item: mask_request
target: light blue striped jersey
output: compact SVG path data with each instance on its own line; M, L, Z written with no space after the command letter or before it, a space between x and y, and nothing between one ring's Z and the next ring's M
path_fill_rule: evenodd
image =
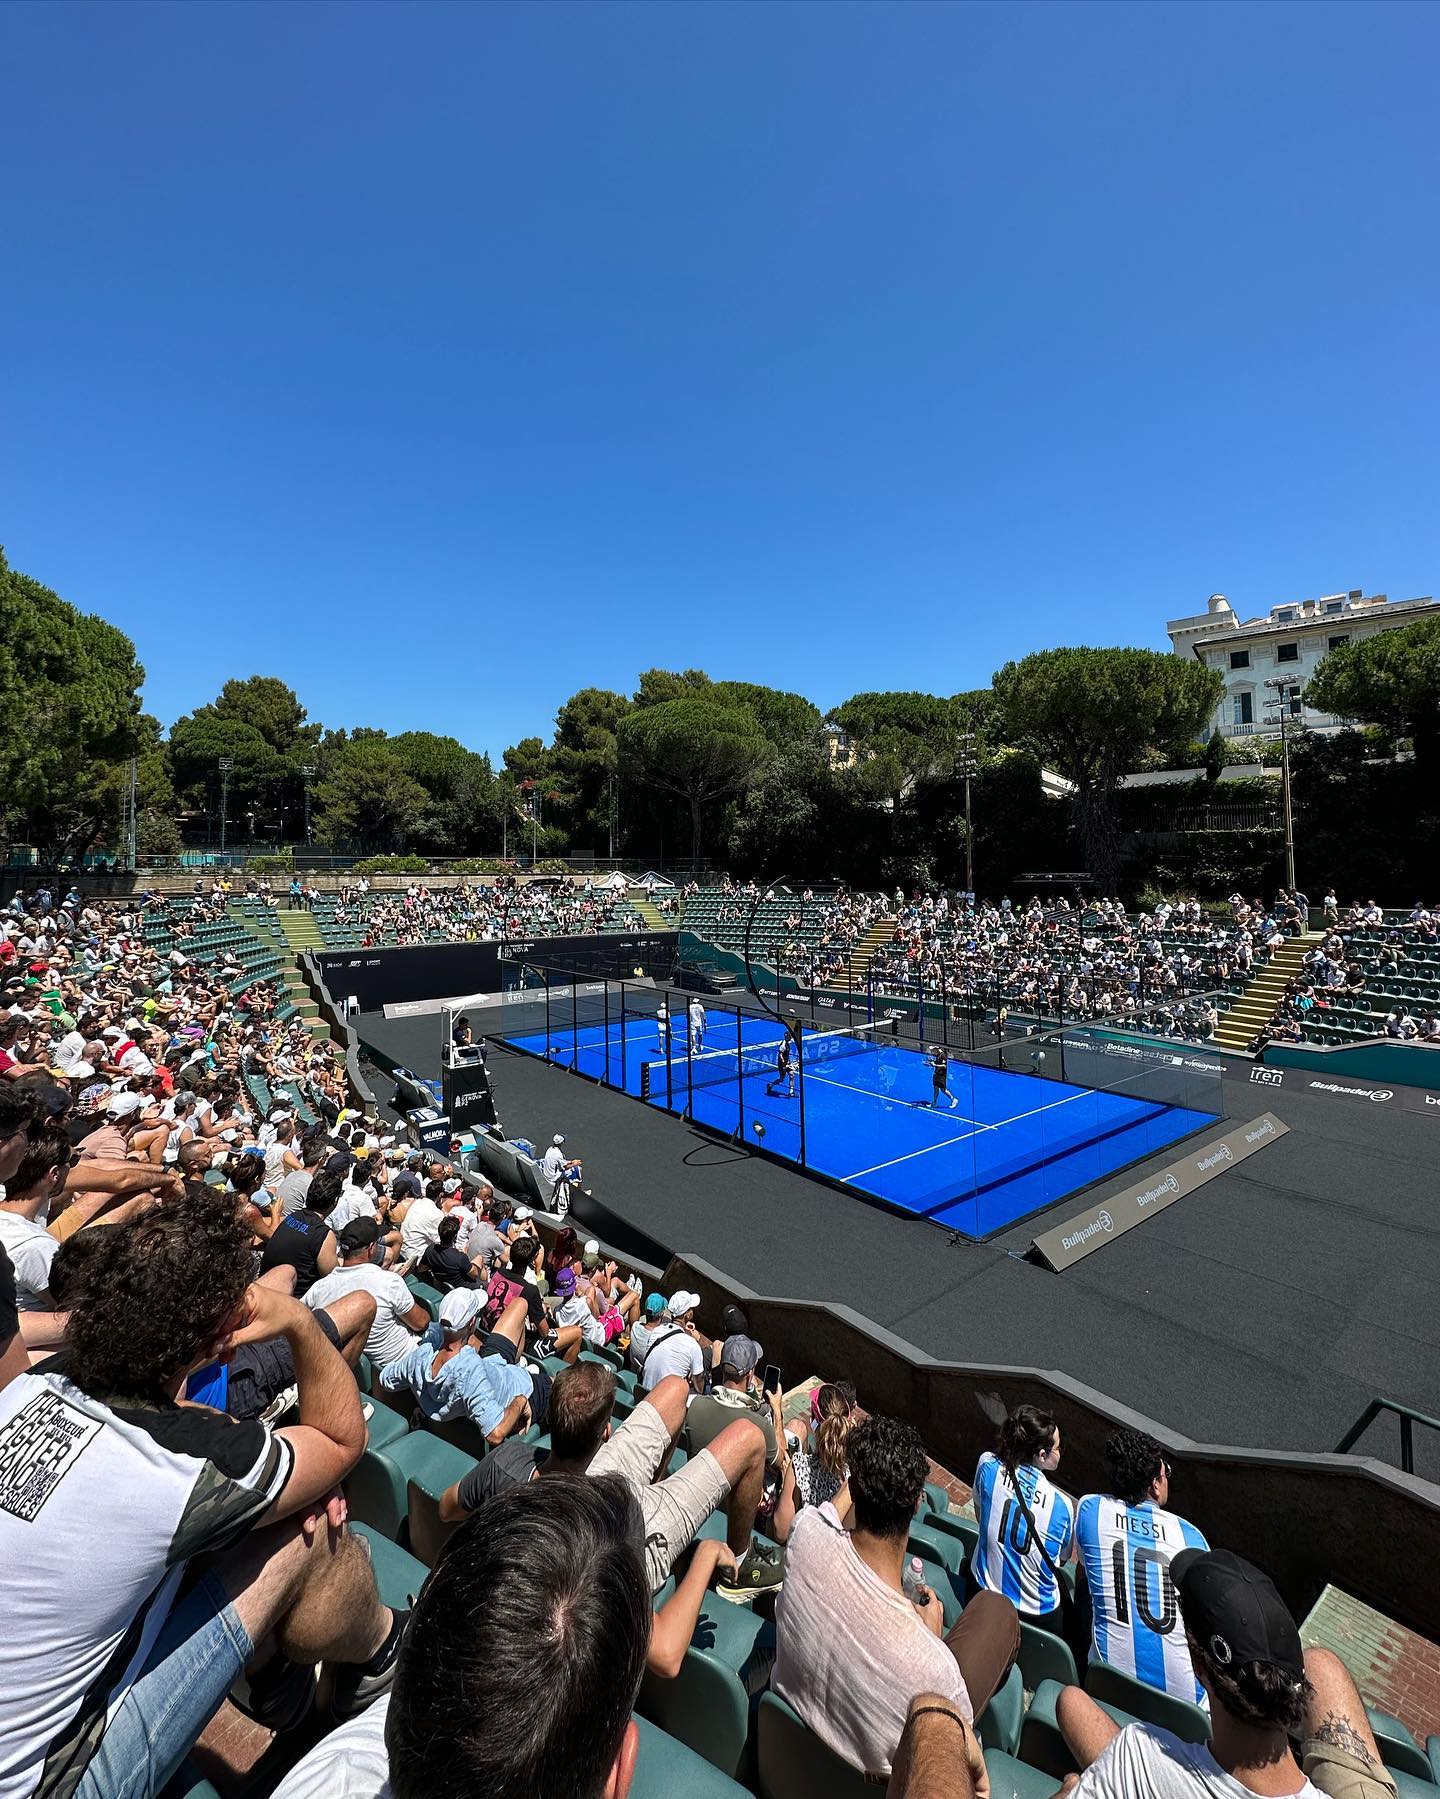
M1030 1518L1017 1500L1015 1489L1001 1459L988 1451L980 1457L973 1487L973 1499L980 1535L972 1560L972 1572L978 1585L1009 1598L1019 1611L1044 1615L1056 1610L1060 1602L1057 1579L1041 1556L1036 1536L1057 1568L1069 1556L1073 1543L1076 1507L1073 1499L1052 1484L1043 1471L1031 1464L1020 1464L1015 1475Z
M1092 1604L1094 1656L1159 1690L1199 1705L1207 1702L1195 1677L1168 1563L1184 1548L1209 1549L1205 1537L1192 1523L1150 1501L1130 1506L1113 1497L1091 1494L1080 1501L1075 1532Z

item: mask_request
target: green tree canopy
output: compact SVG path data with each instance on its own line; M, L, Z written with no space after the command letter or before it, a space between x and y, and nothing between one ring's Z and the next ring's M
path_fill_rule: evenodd
M279 756L291 754L303 737L316 738L320 732L318 727L305 728L306 712L294 691L282 680L273 676L252 675L246 679L227 679L211 708L218 717L251 726Z
M348 744L335 755L316 794L319 810L318 839L333 846L352 843L364 852L393 852L405 849L430 800L426 790L408 771L403 758L389 741L364 740Z
M1305 699L1312 708L1382 726L1413 741L1417 763L1432 770L1440 761L1440 618L1429 618L1340 645L1323 659L1308 685Z
M1113 801L1119 781L1146 747L1187 741L1204 727L1224 693L1222 675L1193 660L1143 649L1080 647L1042 651L1006 664L993 678L994 691L1007 733L1074 784L1076 813L1091 872L1105 894L1118 886L1119 848Z
M73 854L72 839L86 833L93 787L104 767L136 753L142 736L139 690L144 678L131 639L101 619L81 612L39 582L11 568L0 551L0 837Z
M723 706L705 698L678 698L635 710L620 723L618 734L621 763L636 779L682 797L690 808L693 867L699 868L704 807L736 793L759 773L775 752L749 709Z

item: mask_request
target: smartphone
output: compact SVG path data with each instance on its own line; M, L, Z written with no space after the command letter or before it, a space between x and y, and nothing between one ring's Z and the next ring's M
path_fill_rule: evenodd
M762 1386L765 1393L778 1393L782 1391L782 1379L780 1367L774 1364L767 1364L764 1369Z

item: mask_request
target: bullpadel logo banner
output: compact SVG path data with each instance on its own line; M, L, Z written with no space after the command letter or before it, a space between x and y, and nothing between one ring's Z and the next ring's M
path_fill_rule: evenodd
M1268 1113L1195 1147L1170 1168L1112 1196L1035 1238L1031 1250L1058 1273L1286 1134L1289 1127L1274 1114Z

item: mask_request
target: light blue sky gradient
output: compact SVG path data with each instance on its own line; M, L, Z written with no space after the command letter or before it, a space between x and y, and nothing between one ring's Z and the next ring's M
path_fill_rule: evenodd
M325 723L441 728L491 752L535 729L581 684L629 688L646 665L689 666L800 689L827 707L859 688L980 686L1005 658L1063 641L1164 643L1163 622L1223 589L1243 614L1324 590L1431 592L1440 566L1436 433L1437 152L1433 105L1440 9L1423 6L114 5L4 7L7 167L0 189L0 534L12 562L131 632L149 671L146 703L168 723L236 674L281 673Z

